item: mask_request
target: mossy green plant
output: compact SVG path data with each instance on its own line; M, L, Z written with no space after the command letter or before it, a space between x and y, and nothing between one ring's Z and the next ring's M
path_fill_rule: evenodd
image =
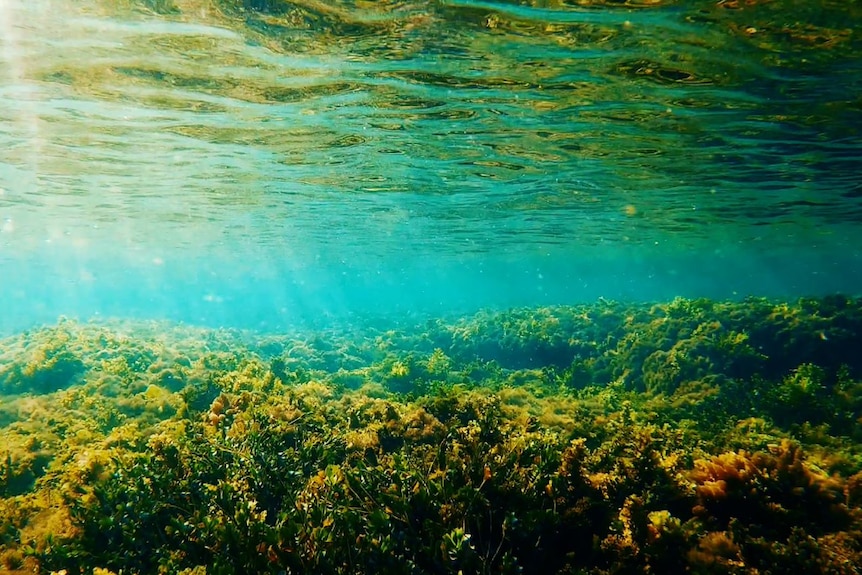
M862 327L859 299L835 297L792 302L683 300L653 305L612 303L510 310L404 327L263 336L160 325L98 325L69 322L10 338L3 349L4 400L0 408L0 456L0 559L4 568L67 572L354 573L743 573L790 568L801 555L807 572L850 573L847 566L862 559L862 451L858 427L862 394L859 358L849 351L852 331ZM18 377L26 365L47 365L67 351L78 363L74 377L55 387ZM60 342L37 363L27 350L49 349L47 342Z

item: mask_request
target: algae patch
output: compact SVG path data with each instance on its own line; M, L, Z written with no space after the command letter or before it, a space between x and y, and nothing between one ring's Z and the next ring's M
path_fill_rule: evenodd
M791 302L682 300L649 305L612 303L513 310L423 322L413 328L333 327L326 332L267 335L132 322L85 324L67 321L0 341L0 426L0 567L9 570L91 572L348 573L743 573L770 572L851 573L862 561L862 362L857 353L862 317L861 300L837 296Z

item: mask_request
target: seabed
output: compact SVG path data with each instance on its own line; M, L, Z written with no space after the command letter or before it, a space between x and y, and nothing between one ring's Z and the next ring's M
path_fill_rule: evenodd
M858 573L862 562L862 353L862 298L834 296L785 302L755 298L732 302L681 299L655 304L614 303L490 311L454 318L271 335L152 322L64 320L0 340L0 566L3 573L369 573L703 574Z

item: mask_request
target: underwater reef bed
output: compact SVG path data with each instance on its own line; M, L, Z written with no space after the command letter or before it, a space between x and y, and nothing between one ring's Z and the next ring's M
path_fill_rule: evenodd
M750 299L737 302L680 299L652 305L601 301L591 305L506 310L393 327L382 322L274 336L147 322L80 323L69 319L0 340L0 573L556 573L579 574L666 573L859 573L862 555L862 299L834 296L793 302Z

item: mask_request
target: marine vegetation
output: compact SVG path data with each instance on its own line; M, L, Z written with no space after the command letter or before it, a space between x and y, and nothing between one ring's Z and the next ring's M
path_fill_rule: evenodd
M470 317L425 319L395 328L379 322L305 333L260 334L143 322L82 323L70 320L0 339L0 571L12 573L349 573L666 574L857 573L862 561L862 419L862 299L834 296L786 302L752 299L735 302L681 299L652 305L609 302L480 313Z

